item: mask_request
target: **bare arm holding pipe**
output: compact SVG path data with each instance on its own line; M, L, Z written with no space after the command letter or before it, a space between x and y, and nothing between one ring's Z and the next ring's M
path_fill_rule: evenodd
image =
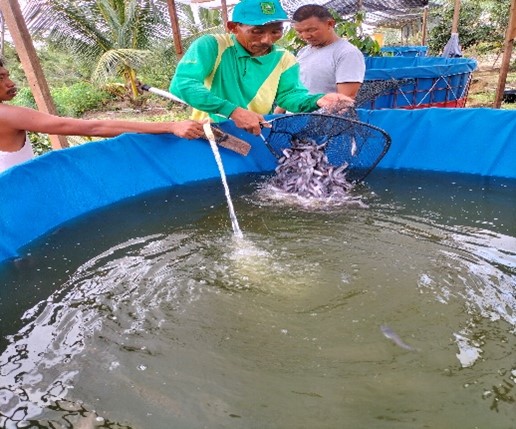
M20 143L24 141L25 131L29 131L60 135L78 135L104 137L112 137L129 132L155 134L170 133L186 138L197 138L203 135L202 125L195 121L169 122L136 122L120 120L87 120L56 116L23 107L4 105L0 105L0 123L1 127L0 136L3 142L2 146L9 146L8 142L15 139L18 134Z
M194 121L170 122L157 123L124 121L120 120L86 120L52 115L28 108L4 104L3 102L12 100L16 96L17 90L15 83L10 79L8 70L3 67L3 63L0 62L0 151L13 152L22 148L25 143L27 131L39 132L58 135L76 135L106 137L111 137L128 132L156 134L171 133L186 138L197 138L203 135L202 123Z

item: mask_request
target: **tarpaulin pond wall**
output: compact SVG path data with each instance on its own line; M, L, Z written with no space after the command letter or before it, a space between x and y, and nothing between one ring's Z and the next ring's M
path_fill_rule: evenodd
M379 81L398 81L409 80L391 90L378 96L376 99L362 103L359 107L370 109L400 108L407 109L416 109L432 107L445 107L456 108L465 106L472 72L476 69L477 65L475 60L467 58L417 57L396 57L366 57L365 89L367 84Z
M23 247L68 221L92 211L150 191L218 177L219 173L209 145L203 140L190 141L170 136L126 134L115 138L49 153L0 173L0 262L13 258L22 253ZM376 169L408 169L471 174L516 179L516 112L487 109L426 109L422 110L359 110L360 119L385 129L392 137L391 148ZM276 160L258 137L252 136L238 129L229 121L221 125L225 130L250 142L253 148L247 158L221 148L221 155L227 175L273 171L276 165Z

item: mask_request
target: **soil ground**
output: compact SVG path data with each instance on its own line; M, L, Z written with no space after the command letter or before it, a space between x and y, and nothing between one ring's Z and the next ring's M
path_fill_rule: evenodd
M472 78L468 96L467 107L493 107L494 102L499 79L500 71L501 57L496 57L492 56L478 60L478 69L472 73ZM505 90L516 89L516 70L514 68L508 74L505 86ZM516 109L516 103L502 102L501 109Z

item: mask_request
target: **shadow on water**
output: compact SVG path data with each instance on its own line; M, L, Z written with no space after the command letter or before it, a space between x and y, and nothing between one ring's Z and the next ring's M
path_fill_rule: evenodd
M256 198L254 177L230 178L231 191L244 238L234 239L219 181L201 182L193 186L154 193L75 220L26 249L28 257L2 265L0 375L0 427L141 428L200 427L290 428L307 427L328 428L511 427L514 423L516 368L512 354L516 344L516 261L515 182L456 175L375 171L358 191L370 207L366 209L340 207L334 211L312 211Z

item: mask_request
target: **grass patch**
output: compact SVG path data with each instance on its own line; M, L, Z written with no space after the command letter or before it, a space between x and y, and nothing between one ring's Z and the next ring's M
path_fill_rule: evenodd
M468 95L467 107L492 107L495 100L499 77L500 72L500 68L491 63L485 63L479 62L479 69L472 73L472 79ZM514 68L508 72L505 88L508 89L516 89L516 71ZM516 109L515 103L502 103L501 109Z

